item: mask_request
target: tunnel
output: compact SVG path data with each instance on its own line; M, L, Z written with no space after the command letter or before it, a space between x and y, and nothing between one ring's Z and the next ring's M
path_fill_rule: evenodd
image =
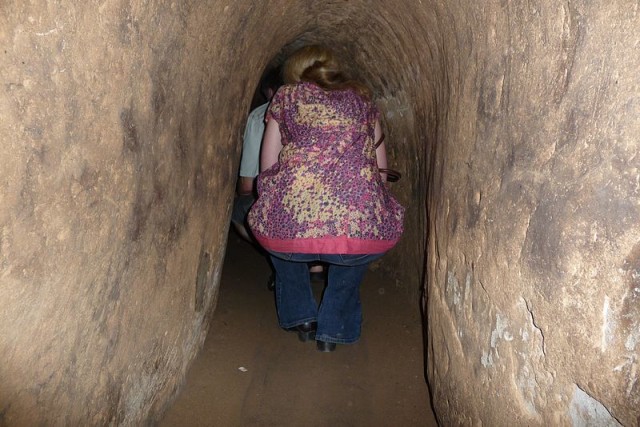
M315 42L333 47L353 75L371 87L382 117L391 166L404 174L390 189L407 209L404 237L379 265L406 292L408 304L423 307L425 378L439 425L640 425L640 156L640 16L637 1L425 0L265 0L257 1L97 0L86 2L67 0L7 1L0 3L1 76L0 119L0 305L0 425L138 425L158 420L179 391L191 362L201 347L215 309L246 116L261 72L296 47Z

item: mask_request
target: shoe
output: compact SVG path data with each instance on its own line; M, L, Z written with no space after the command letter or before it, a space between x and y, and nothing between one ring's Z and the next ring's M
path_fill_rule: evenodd
M317 350L321 352L333 352L336 348L337 344L335 343L326 342L322 341L316 341L317 345Z
M291 328L286 329L289 331L294 331L298 333L298 339L302 342L306 342L310 340L314 340L316 335L317 326L317 322L313 321L314 322L306 322Z

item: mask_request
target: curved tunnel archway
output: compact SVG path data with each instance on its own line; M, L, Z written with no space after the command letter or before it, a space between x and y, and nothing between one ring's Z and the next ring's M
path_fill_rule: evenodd
M640 275L638 171L638 41L639 14L618 0L606 4L541 2L333 1L193 2L147 2L134 0L82 5L75 2L25 4L15 1L0 5L3 92L0 101L0 135L4 143L0 211L0 359L0 419L12 424L57 423L133 424L159 415L181 382L206 333L210 313L214 308L240 147L238 142L254 84L267 62L289 43L322 42L337 46L351 68L372 86L386 121L392 161L406 176L394 190L409 209L404 239L384 263L415 298L423 285L428 333L428 375L437 415L443 424L485 423L504 426L514 419L530 424L597 422L633 425L639 415L638 370Z

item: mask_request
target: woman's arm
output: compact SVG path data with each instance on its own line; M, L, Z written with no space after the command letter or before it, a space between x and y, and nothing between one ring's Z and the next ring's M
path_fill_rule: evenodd
M384 140L376 149L376 155L377 165L379 169L387 169L387 159L385 145ZM376 120L374 132L374 139L376 143L379 141L382 136L382 130L379 121ZM387 179L387 173L380 173L384 183Z
M263 139L261 154L260 167L261 171L267 170L278 161L279 154L282 148L281 136L278 123L276 120L271 119L267 123Z

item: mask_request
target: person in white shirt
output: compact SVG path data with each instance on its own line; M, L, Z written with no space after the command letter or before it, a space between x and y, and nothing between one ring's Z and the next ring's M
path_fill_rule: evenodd
M255 179L259 172L260 151L265 125L264 119L269 102L281 84L281 80L278 69L272 69L266 73L260 84L260 90L267 102L252 110L248 117L243 138L243 147L238 180L231 221L238 234L248 241L255 243L246 226L246 216L256 197L254 185Z
M246 217L256 198L255 179L259 173L260 154L265 125L265 114L271 99L277 90L282 84L280 70L276 68L266 72L260 84L260 90L266 102L252 110L248 117L244 133L241 160L231 221L236 231L241 237L259 247L246 227ZM326 278L326 272L321 264L311 264L310 269L311 281L324 282ZM273 276L268 279L268 288L272 290L274 285Z

